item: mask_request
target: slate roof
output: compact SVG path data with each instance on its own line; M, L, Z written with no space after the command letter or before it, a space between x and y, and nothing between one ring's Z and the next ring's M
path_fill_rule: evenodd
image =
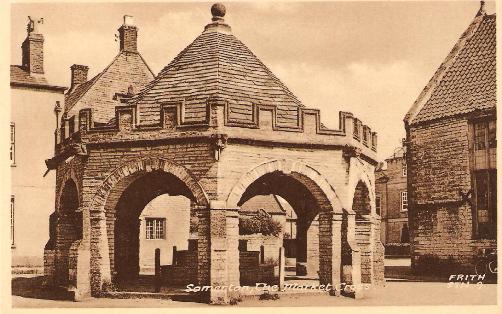
M136 93L154 79L154 75L144 60L138 52L121 51L105 69L87 82L81 84L65 95L65 110L68 114L68 116L77 115L80 110L86 108L92 108L93 118L94 122L103 123L107 123L115 117L115 106L120 105L119 101L115 97L116 93L127 94L129 86L133 85L133 89Z
M496 107L496 15L489 15L483 12L478 14L445 61L435 74L428 86L430 90L425 97L420 97L415 104L405 118L409 124L416 124L451 116L468 113L478 109L484 110Z
M56 86L49 84L44 76L31 76L29 71L25 67L18 65L10 65L10 84L16 86L14 85L23 86L28 86L36 88L51 89L55 90L64 91L67 87Z
M147 87L144 91L130 101L140 108L142 123L158 123L159 119L158 110L159 104L165 101L174 101L185 100L185 120L195 122L204 120L206 111L205 106L205 99L213 95L217 95L229 101L229 117L238 122L252 122L252 104L259 104L275 105L278 109L278 123L285 126L296 125L298 107L303 107L302 103L293 94L245 45L230 32L213 29L206 27L205 31L171 61Z
M241 207L241 212L255 212L261 209L265 211L270 214L284 214L285 210L282 206L280 202L275 195L258 195L253 197L244 203Z

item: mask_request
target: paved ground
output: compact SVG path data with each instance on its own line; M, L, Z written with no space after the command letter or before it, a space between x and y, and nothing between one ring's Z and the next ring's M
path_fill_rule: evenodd
M296 296L281 296L279 300L270 301L260 300L253 298L245 298L239 306L348 306L387 305L485 305L496 304L496 284L486 284L481 286L469 285L450 287L445 283L417 282L387 282L385 287L376 288L368 292L363 299L356 300L346 297L335 297L324 295ZM46 290L45 295L33 288L27 289L27 281L24 281L24 286L18 283L13 284L13 293L17 294L12 297L13 307L37 308L42 307L199 307L208 305L191 302L183 302L167 300L143 299L91 299L81 302L74 302L58 300L47 300L51 296Z

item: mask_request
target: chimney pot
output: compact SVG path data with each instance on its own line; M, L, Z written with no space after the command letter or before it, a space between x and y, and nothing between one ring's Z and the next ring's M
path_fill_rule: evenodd
M124 22L123 25L132 26L134 26L134 17L129 15L124 15L123 20L124 18Z

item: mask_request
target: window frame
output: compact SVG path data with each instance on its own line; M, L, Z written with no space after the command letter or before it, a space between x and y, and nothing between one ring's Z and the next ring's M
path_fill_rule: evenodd
M145 239L148 240L162 240L166 239L166 218L162 217L146 217L145 220ZM160 225L158 224L160 221ZM160 230L159 232L159 228L160 226ZM153 224L150 226L148 225Z
M408 195L407 190L405 190L400 192L400 196L401 212L407 212L408 210Z
M470 142L471 177L472 201L472 209L473 237L479 239L495 239L497 231L497 212L496 178L497 174L496 163L496 148L497 144L496 137L496 118L485 117L470 121L470 134L469 138ZM478 190L482 180L485 180L486 189L482 198ZM487 216L487 221L481 221L483 216ZM482 205L483 200L486 204Z

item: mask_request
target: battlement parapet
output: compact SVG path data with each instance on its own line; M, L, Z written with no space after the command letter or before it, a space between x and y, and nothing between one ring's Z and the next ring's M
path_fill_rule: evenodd
M281 124L277 106L256 104L252 106L252 114L249 121L236 120L230 113L230 106L228 101L218 96L213 96L206 99L205 104L205 112L199 119L187 118L187 106L185 100L164 102L158 107L158 123L152 124L139 123L139 116L143 112L135 105L124 105L115 107L115 117L107 123L100 123L93 121L91 109L84 109L80 110L78 117L63 117L60 130L56 132L56 151L67 144L69 138L74 137L76 132L81 139L89 141L127 141L182 137L198 135L202 136L212 133L228 134L230 138L239 136L247 139L266 140L285 142L300 142L323 145L346 145L359 146L363 149L376 152L377 146L377 134L364 124L350 112L339 111L339 124L338 129L331 129L324 126L321 122L321 118L319 109L303 108L297 108L296 121Z

